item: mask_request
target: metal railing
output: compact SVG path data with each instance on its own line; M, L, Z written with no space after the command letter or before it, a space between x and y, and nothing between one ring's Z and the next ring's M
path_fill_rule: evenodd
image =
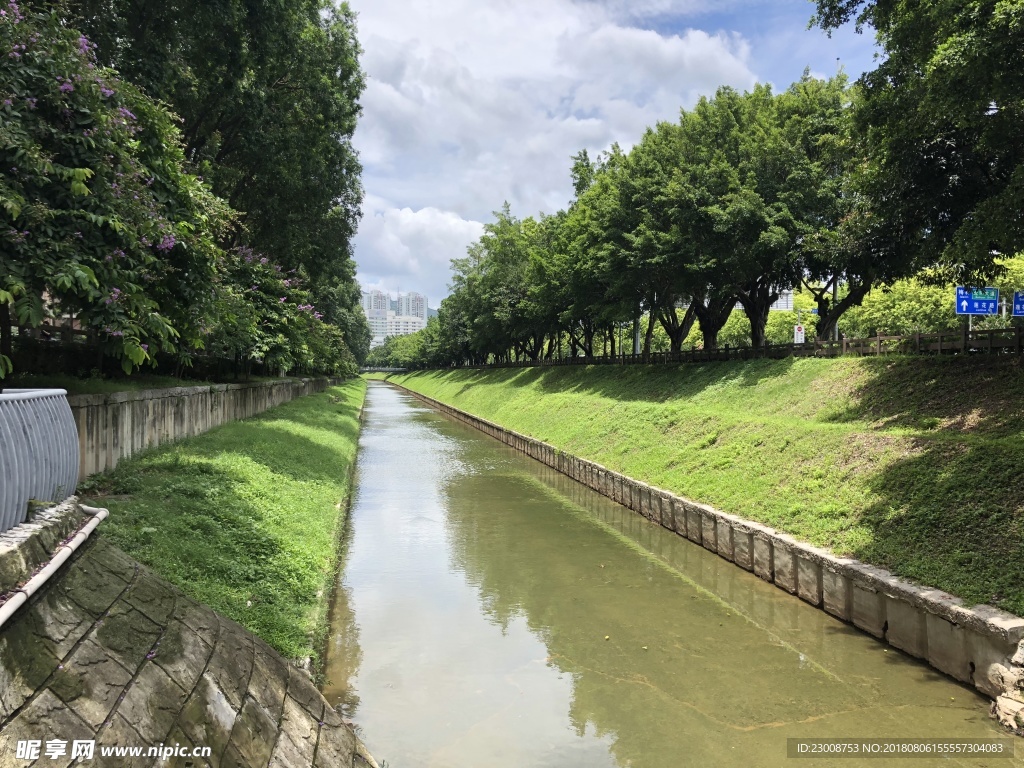
M77 486L80 460L77 429L64 389L38 389L34 390L0 389L0 534L25 521L30 500L60 501L73 494Z

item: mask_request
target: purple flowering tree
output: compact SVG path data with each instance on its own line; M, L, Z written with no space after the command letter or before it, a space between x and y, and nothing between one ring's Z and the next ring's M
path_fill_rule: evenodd
M0 0L0 119L0 377L10 372L11 323L34 328L49 315L76 317L128 371L151 360L156 351L179 352L202 346L202 331L215 307L217 265L223 255L216 242L231 212L198 178L186 172L176 118L112 71L97 64L92 42L63 24L57 12L30 13L13 0Z
M219 278L216 320L209 329L206 352L216 357L234 360L236 373L247 376L255 363L271 374L283 370L297 373L354 375L358 369L355 359L345 343L341 328L326 322L313 303L307 280L300 270L287 270L246 246L230 252L224 262L224 268Z

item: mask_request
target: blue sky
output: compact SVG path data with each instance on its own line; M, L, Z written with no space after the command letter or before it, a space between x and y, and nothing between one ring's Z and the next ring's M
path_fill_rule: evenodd
M840 65L853 79L873 66L874 38L845 28L828 37L818 29L806 29L815 6L806 0L506 0L349 0L357 14L367 85L355 143L363 161L366 198L355 250L359 280L367 287L425 293L434 308L447 293L450 259L461 257L505 199L518 217L564 208L571 196L570 155L585 147L594 155L616 142L628 148L649 124L678 118L678 111L725 84L744 90L761 81L784 89L807 68L816 76L833 76Z

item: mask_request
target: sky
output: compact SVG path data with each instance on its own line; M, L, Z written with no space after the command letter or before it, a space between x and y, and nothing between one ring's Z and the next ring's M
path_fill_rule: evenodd
M349 0L356 13L367 83L354 142L363 164L364 203L354 246L358 279L364 288L423 293L435 309L448 293L451 258L460 258L506 200L518 218L567 207L572 195L570 157L584 147L594 157L617 141L626 150L638 141L646 127L663 120L676 121L680 111L725 84L744 91L763 81L782 91L808 68L815 77L833 76L840 66L852 79L874 67L874 36L843 28L831 36L807 26L815 7L805 0L423 0Z

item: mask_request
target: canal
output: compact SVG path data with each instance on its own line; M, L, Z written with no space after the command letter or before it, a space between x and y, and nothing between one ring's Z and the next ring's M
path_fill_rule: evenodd
M393 768L563 768L792 765L786 739L834 737L1006 738L988 716L988 700L555 472L383 383L369 383L345 563L334 598L324 693L357 724L369 750ZM799 765L1022 765L1021 759L795 760Z

